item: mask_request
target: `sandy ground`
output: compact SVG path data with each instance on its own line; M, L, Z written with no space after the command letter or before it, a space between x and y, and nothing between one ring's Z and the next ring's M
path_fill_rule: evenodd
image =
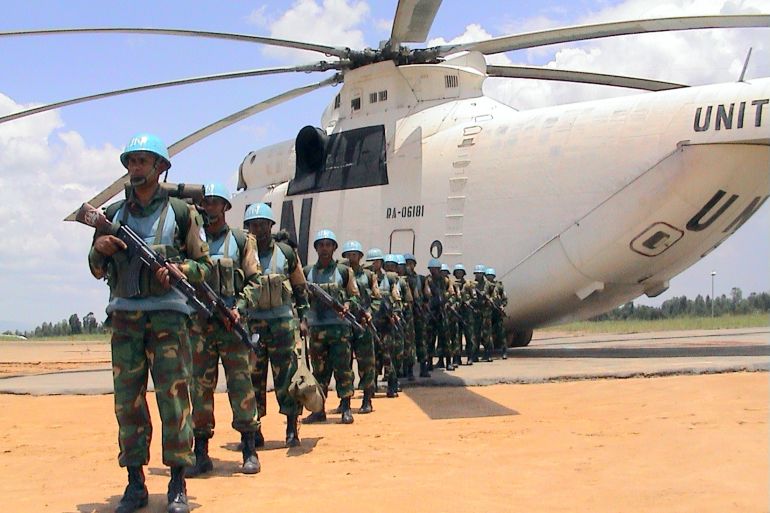
M87 369L107 366L111 364L110 344L102 342L64 341L54 341L36 341L32 342L22 341L8 341L0 344L0 378L15 375L24 375L80 369Z
M188 492L195 512L295 511L440 512L446 511L683 512L768 512L768 374L758 372L665 378L585 381L531 385L501 385L467 388L423 388L406 390L398 399L377 398L373 415L356 415L354 425L346 426L336 423L302 426L303 447L290 450L283 448L284 424L272 397L263 426L268 446L258 453L264 469L256 476L239 475L240 454L234 450L239 436L231 430L226 395L217 393L216 404L220 426L210 448L217 468L209 478L188 480ZM0 400L0 494L5 512L112 512L125 486L125 472L117 466L116 424L112 412L112 396L56 396L40 397L1 395ZM167 471L160 463L160 426L154 400L150 403L156 429L148 475L150 505L142 511L164 512Z

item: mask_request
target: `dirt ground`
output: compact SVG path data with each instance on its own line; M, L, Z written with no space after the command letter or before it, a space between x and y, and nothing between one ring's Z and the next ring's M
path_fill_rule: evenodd
M268 445L258 453L264 470L256 476L239 475L240 454L235 451L238 436L229 426L230 415L225 394L217 394L216 405L220 427L210 447L216 470L206 478L188 480L188 493L195 512L287 511L448 512L490 511L621 512L768 512L768 374L759 372L715 375L459 388L408 388L398 399L377 398L373 415L356 415L353 426L338 425L336 415L327 424L301 426L302 448L288 450L283 447L284 423L272 396L263 426ZM117 466L116 424L112 411L112 396L55 396L41 397L1 395L0 404L0 495L5 512L112 512L125 486L125 471ZM168 471L160 464L160 426L154 399L150 406L156 428L148 474L149 512L164 512Z

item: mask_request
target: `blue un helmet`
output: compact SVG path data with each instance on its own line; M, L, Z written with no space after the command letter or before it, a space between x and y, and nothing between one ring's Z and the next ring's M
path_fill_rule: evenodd
M269 205L262 203L257 203L249 206L246 210L244 216L244 222L247 222L258 219L266 219L270 221L275 225L275 218L272 210Z
M335 249L338 247L338 242L336 236L332 230L328 229L320 229L316 234L313 244L314 248L315 248L318 241L326 239L330 240L334 243Z
M431 268L439 268L441 267L441 263L439 259L435 258L431 258L428 263L427 267L430 269Z
M415 257L412 253L404 253L404 257L407 262L411 260L412 261L413 261L416 265L417 261Z
M460 271L467 274L466 270L463 264L459 263L460 264L455 264L453 268L453 272Z
M449 272L449 268L447 264L443 263L442 263L440 267L440 271L446 271L447 273Z
M486 269L485 274L485 275L495 277L496 275L495 269L490 267Z
M359 252L363 257L364 255L362 246L359 241L353 240L349 240L344 243L342 247L342 252L340 253L344 256L348 252Z
M486 266L482 264L477 264L474 268L474 274L479 273L484 274L486 271Z
M384 263L391 263L398 264L398 260L397 255L393 254L386 254L384 258Z
M395 255L397 262L397 264L400 265L406 265L406 259L404 255L402 254L397 254Z
M127 170L128 166L128 154L135 152L144 151L152 153L165 162L170 169L171 163L167 147L160 138L154 135L146 133L141 133L132 137L125 147L123 152L120 156L120 161Z
M369 250L368 250L366 254L366 261L383 260L384 256L382 250L378 248L373 248Z
M212 183L204 185L204 197L218 197L224 200L227 204L225 210L229 210L232 206L230 199L230 193L223 184L219 183Z

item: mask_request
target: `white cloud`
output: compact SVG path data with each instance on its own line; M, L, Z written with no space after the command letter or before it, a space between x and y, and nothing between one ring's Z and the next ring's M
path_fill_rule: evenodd
M105 287L91 278L87 269L86 256L92 232L89 228L61 220L85 199L92 196L122 172L118 159L119 150L109 145L102 148L89 148L78 132L61 131L62 123L57 112L49 112L0 125L0 230L0 270L0 287L4 292L0 301L0 312L15 312L13 321L37 324L45 320L55 320L76 312L80 314L104 309ZM7 96L0 94L0 115L31 107L16 104Z
M348 0L325 0L320 4L315 0L297 0L290 9L275 16L268 15L262 8L255 17L257 22L267 22L270 37L305 42L323 44L328 46L343 47L359 50L365 47L364 33L359 27L369 16L370 9L366 1ZM314 52L294 50L277 47L266 47L264 53L286 63L302 63L325 59L324 55Z

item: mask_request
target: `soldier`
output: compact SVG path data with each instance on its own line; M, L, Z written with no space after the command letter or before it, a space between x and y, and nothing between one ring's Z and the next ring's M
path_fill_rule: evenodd
M272 210L265 202L248 206L243 220L256 240L258 257L262 271L260 296L256 298L250 298L247 308L249 331L260 336L252 368L252 383L255 389L260 418L267 414L266 398L268 363L271 367L276 398L279 405L279 412L287 417L285 445L290 448L300 445L298 420L303 407L287 393L289 385L298 365L295 349L297 324L292 308L292 298L298 315L301 319L308 307L305 276L299 257L285 234L270 234L276 221Z
M188 336L188 325L191 309L182 293L170 288L169 272L165 267L152 274L147 266L142 266L139 275L130 272L138 256L127 254L125 243L113 235L96 236L88 257L91 272L97 279L106 278L110 288L110 300L106 310L112 325L111 341L115 411L119 429L119 465L128 469L128 484L116 510L120 513L129 513L147 505L148 495L142 467L148 463L152 428L146 396L148 371L152 374L162 426L163 463L170 467L171 476L167 496L169 513L189 513L186 494L185 467L195 463L192 447L193 436L188 385L191 373L191 354ZM127 189L126 198L107 207L106 214L109 219L127 225L148 243L174 261L190 282L201 283L212 268L207 245L201 238L202 224L199 216L184 201L170 197L159 186L159 175L171 167L167 148L158 137L144 133L131 138L120 157L121 164L128 170L131 186Z
M375 313L374 322L381 335L381 344L379 360L383 369L383 374L388 384L387 397L397 397L399 386L396 365L398 359L397 344L396 339L400 320L396 312L400 308L401 300L398 283L398 277L396 273L385 271L383 267L385 257L380 249L374 248L367 252L367 261L371 262L371 269L375 276L382 299L378 308Z
M406 262L406 277L413 295L414 303L414 316L415 345L416 359L420 365L420 377L430 377L428 370L426 339L425 333L427 324L428 308L426 298L424 292L424 277L416 273L415 269L417 261L414 255L409 252L404 255Z
M307 311L302 323L310 328L310 353L314 376L319 383L328 389L332 373L335 378L337 394L340 399L341 421L344 425L354 423L350 405L350 399L354 393L352 364L351 341L353 335L351 326L330 308L326 307L314 298L311 298L311 306ZM358 302L359 292L353 272L349 267L336 261L332 256L338 245L335 234L330 229L321 229L315 236L314 247L318 255L317 263L304 269L308 281L319 285L334 299L348 308L347 302ZM304 421L309 423L326 421L326 411L309 414Z
M192 413L194 429L196 463L187 469L187 476L194 477L212 470L213 464L208 452L209 439L213 437L215 424L214 411L214 394L218 379L218 365L221 358L226 378L228 395L233 417L232 428L241 433L243 464L241 469L244 474L257 474L261 468L255 449L255 435L260 428L254 391L250 379L250 351L231 328L215 317L196 321L192 330L193 371L192 390ZM236 319L240 320L239 310L245 310L246 301L240 298L242 292L250 293L249 289L259 285L258 279L261 272L255 256L255 241L242 230L227 226L224 213L231 208L230 194L222 184L213 183L205 186L202 205L208 218L205 234L213 263L213 268L206 281L232 311Z
M392 307L394 327L390 356L390 372L388 376L388 388L386 396L390 398L398 397L400 386L398 379L403 366L405 341L407 334L404 311L411 298L406 282L398 274L398 254L386 254L383 263L386 275L392 287L390 298Z
M359 334L354 333L352 341L352 349L357 362L359 377L359 384L363 391L363 398L359 413L366 414L373 412L372 401L376 387L375 351L372 333L368 329ZM342 250L342 257L348 259L356 281L361 298L361 307L363 311L363 323L370 323L372 319L371 311L375 300L378 304L381 297L375 276L371 270L365 269L361 266L361 261L364 257L362 245L357 241L352 240L344 243Z
M484 346L484 361L491 362L492 360L493 343L492 334L492 312L493 308L490 304L494 293L494 286L485 279L486 266L479 264L474 267L474 273L476 281L475 285L477 298L475 307L478 312L475 332L478 348L482 345ZM478 361L475 357L473 361Z
M432 370L433 366L432 362L433 356L436 352L440 352L438 367L444 367L443 356L447 351L447 327L446 316L448 312L444 311L448 297L451 292L449 288L449 281L441 272L441 263L437 258L433 258L428 262L428 267L430 274L426 279L425 287L427 296L429 297L429 304L432 317L429 325L428 336L428 345L429 361L428 370Z
M485 272L485 276L494 286L494 292L493 301L496 307L492 313L492 330L494 341L494 346L501 350L502 359L507 359L507 339L504 328L503 323L504 312L503 308L507 305L507 297L505 293L503 283L496 280L496 272L494 268L487 268Z
M460 319L459 310L459 293L454 278L451 274L447 264L442 263L441 270L441 274L446 278L448 285L448 290L447 299L444 305L447 334L447 343L444 355L447 361L446 371L454 371L456 366L460 364L458 361L460 351L461 341L458 339Z
M472 365L474 357L477 351L474 334L474 318L475 311L473 304L476 299L476 295L474 282L465 279L466 271L463 264L456 264L453 269L453 274L456 280L459 293L459 307L462 320L458 334L458 340L464 337L465 341L465 345L466 365Z
M406 292L406 301L404 302L402 311L405 331L404 342L404 354L401 369L400 377L407 378L410 382L415 380L413 369L416 363L415 320L414 312L415 306L415 293L407 276L407 264L405 255L397 254L397 271L401 288Z

